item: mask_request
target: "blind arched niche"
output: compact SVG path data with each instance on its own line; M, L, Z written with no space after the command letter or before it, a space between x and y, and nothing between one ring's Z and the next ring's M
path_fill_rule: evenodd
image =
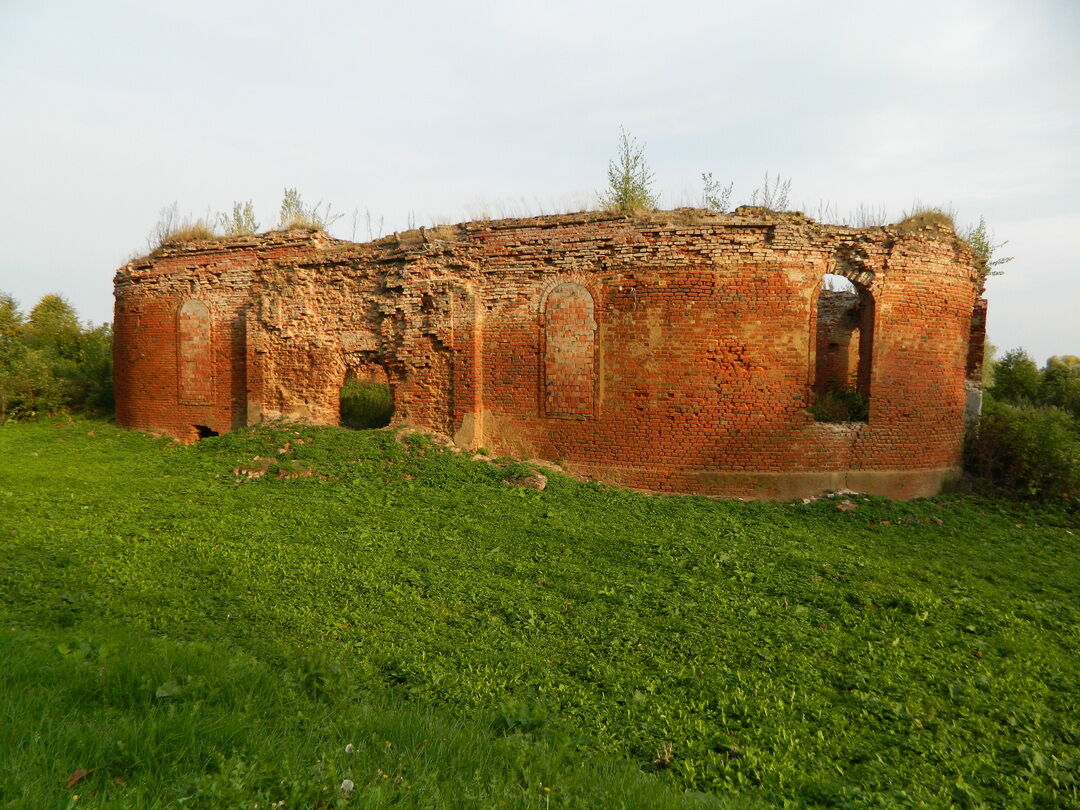
M543 367L545 415L591 417L595 413L596 366L596 325L594 300L587 289L580 284L568 282L560 284L550 291L544 303L542 314L544 345Z
M185 404L212 404L212 381L213 373L210 311L204 303L196 299L188 299L181 306L178 315L178 366L179 400Z

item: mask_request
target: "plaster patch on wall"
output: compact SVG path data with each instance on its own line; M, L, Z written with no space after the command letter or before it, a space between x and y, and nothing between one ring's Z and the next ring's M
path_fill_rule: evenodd
M595 409L596 368L596 333L597 327L593 297L584 287L576 283L563 283L554 288L546 298L543 315L544 331L544 375L545 413L550 416L592 416Z
M182 305L178 313L178 361L179 399L186 404L208 404L212 402L213 393L212 330L209 308L198 299L188 299Z

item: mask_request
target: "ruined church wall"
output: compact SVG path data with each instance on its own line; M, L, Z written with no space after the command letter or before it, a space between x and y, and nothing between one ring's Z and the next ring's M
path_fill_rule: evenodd
M485 286L484 442L499 451L562 460L572 469L615 482L650 488L754 495L775 484L779 494L803 473L838 473L828 480L843 481L846 470L880 472L931 471L916 481L883 479L882 487L904 494L924 494L958 466L964 395L960 373L974 293L968 262L947 239L880 234L871 237L844 231L758 223L651 229L607 222L567 229L538 229L484 235L486 273L495 281ZM816 300L823 274L838 271L864 278L876 299L871 415L864 425L817 424L807 412L813 373ZM597 408L592 416L546 414L543 401L545 338L542 307L546 289L568 282L587 288L597 307Z
M244 320L255 257L251 251L237 251L193 263L190 256L163 257L159 263L136 270L117 282L114 315L114 370L117 422L128 427L166 433L185 441L198 438L197 424L221 434L246 423L246 386ZM199 325L205 332L206 342L186 366L181 360L182 329L187 325ZM205 309L186 324L180 315L187 302L199 302Z
M117 278L117 398L120 423L192 439L195 424L220 432L273 417L337 424L339 388L348 375L384 374L394 392L395 420L446 433L465 446L560 461L575 472L626 485L659 490L759 497L786 497L845 486L903 497L932 493L958 466L963 427L964 374L978 281L965 248L947 233L828 228L796 215L750 214L641 221L591 214L467 225L353 245L318 234L275 234L164 254L123 269ZM869 419L865 423L817 424L807 411L815 374L818 296L824 273L842 273L866 286L874 300ZM206 304L213 326L211 403L184 402L184 356L201 347L198 330L186 341L182 308L193 298Z

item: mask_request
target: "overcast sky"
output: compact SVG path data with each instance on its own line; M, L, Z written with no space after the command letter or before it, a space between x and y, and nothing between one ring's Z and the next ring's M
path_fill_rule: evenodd
M583 208L603 186L621 125L644 142L663 208L700 201L702 171L736 184L732 205L747 202L766 170L791 179L791 204L814 216L824 203L845 216L858 205L885 206L895 220L916 202L954 207L963 226L985 217L1013 260L989 285L991 341L1002 349L1024 346L1037 358L1080 353L1080 8L1079 0L854 2L751 0L576 2L205 2L0 0L0 287L30 308L43 293L65 293L85 320L111 321L113 271L141 251L162 207L174 202L195 216L251 198L264 229L273 226L284 186L345 213L332 232L351 239L353 209L362 213L356 237L366 239L365 209L390 232L417 223Z

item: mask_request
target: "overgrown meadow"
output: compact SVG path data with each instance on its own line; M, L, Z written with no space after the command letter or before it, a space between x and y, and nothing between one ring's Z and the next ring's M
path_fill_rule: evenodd
M814 807L1080 807L1080 519L1075 510L958 495L905 503L853 496L786 505L650 496L579 482L554 472L543 492L513 485L529 468L509 461L474 461L399 432L277 426L177 446L95 421L65 419L0 427L0 807L574 808Z

